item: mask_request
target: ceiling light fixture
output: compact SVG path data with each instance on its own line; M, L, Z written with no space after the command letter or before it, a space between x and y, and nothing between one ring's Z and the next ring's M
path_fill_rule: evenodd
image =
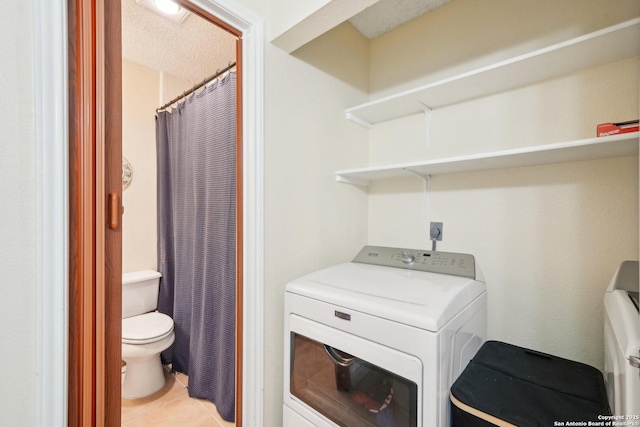
M186 19L189 13L186 9L174 1L168 0L135 0L137 4L159 15L166 19L174 22L180 24Z
M179 13L181 9L179 5L174 2L170 0L153 0L154 3L157 8L164 13L173 15Z

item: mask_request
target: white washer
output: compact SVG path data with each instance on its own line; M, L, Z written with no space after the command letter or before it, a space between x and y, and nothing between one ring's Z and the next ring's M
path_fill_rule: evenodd
M629 421L636 423L640 422L640 349L640 317L638 307L639 277L638 261L624 261L617 270L605 294L604 300L605 310L604 344L605 348L605 375L609 405L614 415L629 416Z
M486 285L473 256L464 254L365 246L353 261L314 272L289 283L286 288L285 298L284 425L288 427L313 426L395 426L446 426L448 422L448 402L449 388L486 339L487 308Z

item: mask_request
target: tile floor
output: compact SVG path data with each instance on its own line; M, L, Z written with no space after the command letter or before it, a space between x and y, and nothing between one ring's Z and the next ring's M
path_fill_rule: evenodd
M161 427L235 427L235 423L226 421L220 416L214 404L206 400L195 399L188 396L187 387L187 376L183 374L165 372L166 384L161 390L146 398L131 400L122 398L122 419L121 426L126 427L142 427L146 426Z

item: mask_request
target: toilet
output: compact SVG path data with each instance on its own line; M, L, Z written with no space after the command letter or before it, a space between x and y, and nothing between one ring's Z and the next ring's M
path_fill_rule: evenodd
M640 359L640 317L638 307L639 277L638 261L624 261L617 270L605 294L604 300L605 312L604 340L605 354L605 379L610 409L614 415L640 416L640 370L638 366Z
M147 270L129 273L124 273L122 281L123 288L122 317L122 357L127 366L122 387L122 397L129 399L135 399L145 397L159 390L164 386L165 378L160 358L160 353L170 347L175 340L174 323L171 317L156 311L158 302L159 284L161 275L158 271Z

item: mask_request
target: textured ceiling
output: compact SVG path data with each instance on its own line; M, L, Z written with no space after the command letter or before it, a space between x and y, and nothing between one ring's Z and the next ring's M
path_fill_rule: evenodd
M216 69L224 68L231 61L235 61L235 37L193 14L189 15L182 24L175 23L139 5L133 0L122 0L122 57L128 60L153 69L166 72L175 76L195 83L215 73Z
M349 20L363 35L369 39L373 39L451 0L380 0L380 1L356 15Z

